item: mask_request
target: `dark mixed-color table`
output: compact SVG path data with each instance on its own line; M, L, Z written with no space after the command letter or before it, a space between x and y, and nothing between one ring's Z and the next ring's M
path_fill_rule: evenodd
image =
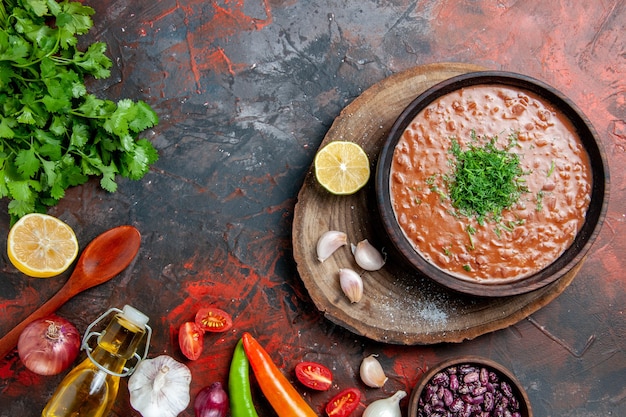
M232 313L235 324L230 332L207 336L201 359L187 363L193 373L192 396L215 380L225 383L233 348L244 330L253 333L292 380L295 363L311 359L325 364L335 372L335 386L328 392L301 391L320 415L326 402L343 387L356 386L365 394L357 415L372 401L404 388L409 393L425 371L439 361L459 355L481 355L495 360L512 370L528 392L536 416L618 416L626 414L626 287L622 279L626 264L626 182L623 167L626 163L626 53L624 41L626 3L619 1L407 1L137 0L84 0L96 10L94 29L83 39L105 41L115 65L111 79L90 84L95 92L110 99L145 99L159 114L160 124L147 133L161 157L142 181L121 181L118 193L110 194L100 189L96 180L68 192L62 203L48 212L68 222L75 230L82 247L107 228L130 223L142 233L141 251L130 267L112 281L78 295L57 312L82 330L105 310L130 304L148 314L154 333L149 356L166 353L183 362L177 340L178 325L192 318L198 307L209 303ZM319 312L299 274L293 252L292 227L297 199L318 148L339 113L375 84L416 67L444 62L521 73L551 84L575 102L595 126L606 152L611 170L611 198L603 229L576 277L551 302L508 327L456 343L413 344L385 343L350 331ZM37 416L64 375L40 377L25 369L14 351L0 362L0 416ZM49 280L30 279L17 272L4 254L0 282L0 334L6 333L61 287L70 272ZM390 378L383 389L366 388L357 376L361 359L375 352ZM111 415L135 417L124 382ZM275 415L258 391L254 391L260 416ZM8 234L9 218L4 201L0 212L2 237ZM194 416L191 405L181 416ZM408 398L401 403L405 416Z

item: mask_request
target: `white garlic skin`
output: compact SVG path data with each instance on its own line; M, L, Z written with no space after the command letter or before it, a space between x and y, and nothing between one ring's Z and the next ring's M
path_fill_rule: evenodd
M324 262L327 259L338 249L342 246L347 245L347 237L346 233L339 231L332 230L324 233L318 240L316 250L318 259L320 262Z
M359 242L356 246L352 244L352 250L356 263L365 270L370 271L376 271L382 268L385 264L385 260L381 253L366 239Z
M377 355L373 354L363 359L360 366L360 376L363 382L368 386L374 388L381 388L389 378L385 374L381 364L376 358Z
M192 375L188 367L167 355L161 355L154 358L141 360L127 382L130 396L130 405L144 417L176 417L190 404L190 386Z
M351 303L356 303L360 301L363 295L363 282L361 277L358 273L351 269L347 268L340 268L339 273L340 285L342 290Z
M377 400L368 405L363 413L362 417L402 417L401 411L399 403L408 394L404 391L400 390L390 397Z

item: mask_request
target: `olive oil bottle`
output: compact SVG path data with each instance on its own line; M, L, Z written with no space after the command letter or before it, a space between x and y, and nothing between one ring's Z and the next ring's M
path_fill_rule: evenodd
M97 417L106 416L114 403L118 391L120 378L129 375L134 368L127 368L126 363L131 359L142 360L147 354L151 330L147 323L149 318L133 307L126 305L123 310L111 309L102 315L88 327L83 339L82 348L86 350L87 358L70 372L62 381L42 412L42 417ZM114 314L105 330L99 333L90 330L110 314ZM95 336L97 337L97 346L91 350L88 345L89 340ZM145 351L143 357L137 354L141 342L145 343Z

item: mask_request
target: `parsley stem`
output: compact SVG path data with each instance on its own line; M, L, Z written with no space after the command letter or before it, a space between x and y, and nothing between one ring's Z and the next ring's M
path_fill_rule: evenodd
M554 171L555 169L555 161L553 160L552 159L550 167L547 174L547 177L550 177Z
M53 48L48 52L44 55L36 59L27 62L23 64L14 63L13 66L19 68L23 68L25 69L32 66L40 63L46 58L58 59L58 57L52 56L57 53L59 48L61 35L60 31L57 28L57 35L55 44ZM35 44L34 48L38 49L38 46Z
M6 22L8 18L5 7L3 2L0 2L0 22L2 29L6 29L6 25L3 23Z

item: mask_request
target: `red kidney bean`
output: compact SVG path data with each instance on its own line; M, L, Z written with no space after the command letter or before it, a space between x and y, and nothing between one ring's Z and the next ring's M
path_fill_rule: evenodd
M449 389L445 388L443 392L443 401L445 405L445 406L450 407L454 399L454 395L453 394Z
M480 375L479 379L482 385L485 386L489 381L489 372L486 368L482 367L480 371Z
M452 402L449 407L449 410L454 413L458 413L464 409L465 403L459 398L455 398Z
M471 372L469 373L468 373L464 376L463 381L464 382L467 384L469 384L475 382L479 380L479 376L478 372Z
M458 390L459 386L459 384L458 379L456 374L451 374L449 380L449 386L450 390L454 391Z
M440 372L436 373L426 385L418 402L418 417L521 417L519 400L516 396L510 383L493 370L483 366L478 366L471 364L462 364L457 366L452 366Z
M484 398L483 409L488 412L493 410L494 406L494 394L491 392L486 392L484 396Z
M480 396L486 393L487 391L487 387L482 385L474 388L472 392L472 395L476 396Z

